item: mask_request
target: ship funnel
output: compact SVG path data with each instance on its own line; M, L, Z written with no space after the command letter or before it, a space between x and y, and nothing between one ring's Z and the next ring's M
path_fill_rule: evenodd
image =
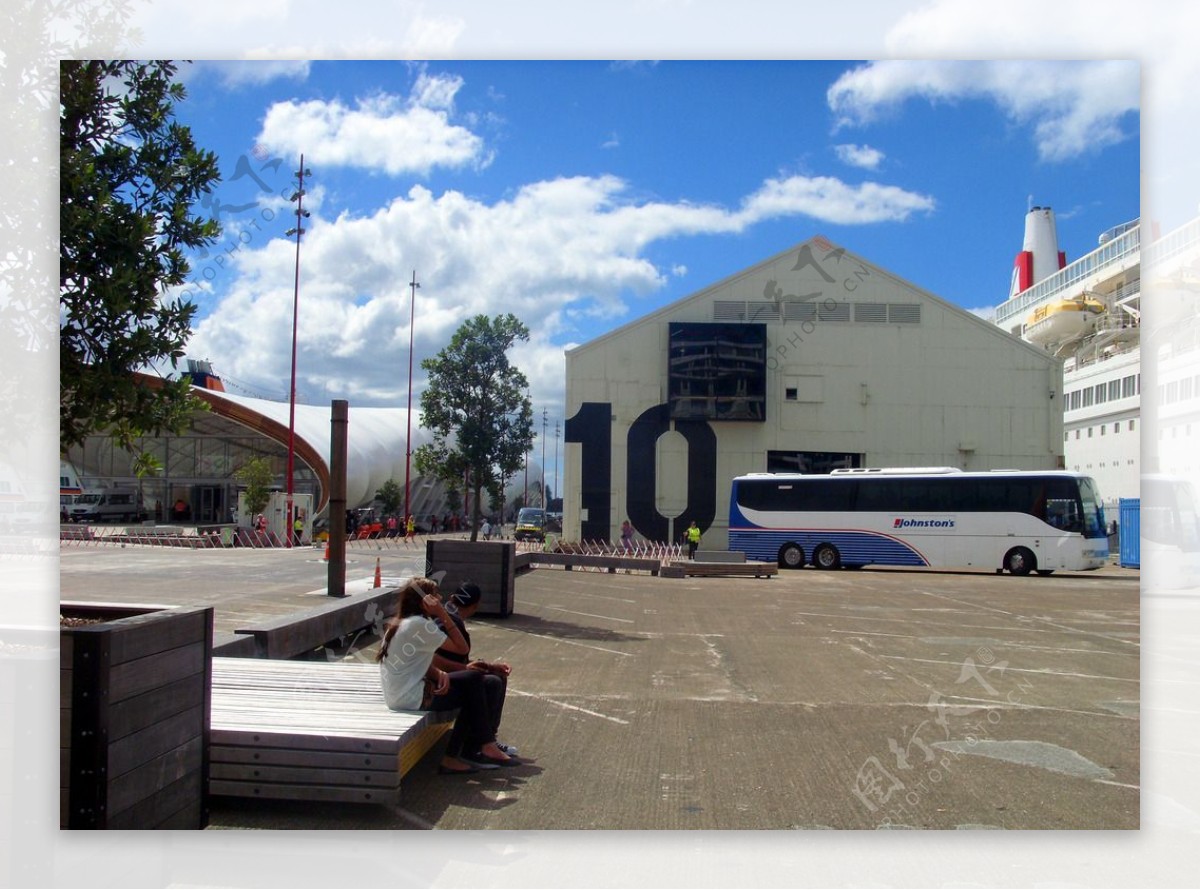
M1065 266L1066 262L1065 253L1058 249L1056 226L1053 210L1049 207L1032 207L1026 215L1023 247L1015 259L1009 298L1014 297Z

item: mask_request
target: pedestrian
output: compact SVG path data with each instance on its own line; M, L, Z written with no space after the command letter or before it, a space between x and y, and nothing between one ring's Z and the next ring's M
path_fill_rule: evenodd
M696 552L701 540L701 532L693 519L686 532L686 538L688 545L689 559L694 560Z
M436 651L433 660L434 666L449 672L467 669L482 673L484 693L487 698L493 736L498 733L505 701L508 678L511 672L510 664L501 661L489 662L473 657L470 651L471 638L464 622L476 613L482 598L482 592L478 585L472 582L464 582L448 599L445 605L448 617L457 627L467 646L467 653L456 652L452 649L440 648ZM474 766L487 762L477 751L465 752L467 762ZM517 747L496 741L496 745L508 755L517 756Z
M628 519L625 519L621 528L621 536L622 548L625 553L631 552L634 533L633 527Z
M491 534L491 525L488 519L484 516L480 528L480 532L485 540L490 540Z
M407 517L406 524L406 539L415 539L415 519L411 514Z
M304 516L301 511L297 511L293 523L293 540L294 546L300 546L302 542L304 527Z
M456 654L467 654L469 647L457 624L449 618L436 583L428 578L412 578L401 591L397 617L389 621L376 658L380 665L382 690L387 708L394 710L457 710L458 714L438 770L441 774L465 774L500 766L513 766L522 763L498 747L482 671L466 669L447 672L433 665L433 655L440 646ZM473 762L464 762L463 756L474 754Z

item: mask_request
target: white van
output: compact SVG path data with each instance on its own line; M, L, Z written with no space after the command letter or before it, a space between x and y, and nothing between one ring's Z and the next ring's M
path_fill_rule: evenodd
M145 518L145 511L138 507L137 492L131 489L100 489L87 491L75 497L73 504L69 508L71 521L138 521Z

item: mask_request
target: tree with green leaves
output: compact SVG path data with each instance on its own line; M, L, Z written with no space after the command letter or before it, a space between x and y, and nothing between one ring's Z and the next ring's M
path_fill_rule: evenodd
M433 441L418 448L414 454L418 472L441 479L455 486L464 484L471 493L471 540L476 540L481 512L482 494L485 490L494 496L506 476L513 476L522 465L533 440L532 408L526 376L509 361L508 352L517 341L528 341L529 329L511 313L490 319L482 314L466 320L454 334L449 345L432 358L422 360L421 367L429 373L429 382L421 397L421 425L433 435Z
M382 510L384 515L398 515L403 502L403 491L396 479L387 479L376 493L375 498L380 501Z
M131 373L168 359L173 365L183 357L196 306L186 299L168 296L170 289L184 284L190 271L185 252L214 242L220 231L217 221L193 213L192 207L219 179L216 155L196 147L190 129L174 120L174 106L185 98L184 86L175 81L176 65L168 61L65 61L60 67L60 448L80 444L92 432L107 431L129 450L139 436L181 431L202 402L190 393L190 379L183 375L148 387Z
M274 483L275 477L270 460L264 457L256 457L249 460L234 471L233 475L236 480L245 487L243 504L248 515L240 518L244 522L250 521L267 506Z

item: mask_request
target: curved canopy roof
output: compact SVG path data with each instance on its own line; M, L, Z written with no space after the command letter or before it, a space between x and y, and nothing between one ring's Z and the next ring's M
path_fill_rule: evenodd
M404 479L407 414L405 409L351 407L348 412L346 497L349 504L367 503L388 479ZM211 406L218 415L230 418L286 446L288 442L289 403L241 396L194 385L193 391ZM328 501L330 476L332 407L297 404L295 408L295 451L314 471L321 483L322 501L316 509L323 510Z

